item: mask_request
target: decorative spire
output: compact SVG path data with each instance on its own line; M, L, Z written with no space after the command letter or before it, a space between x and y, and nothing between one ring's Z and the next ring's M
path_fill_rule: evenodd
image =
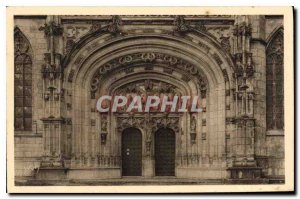
M50 23L49 21L49 25L45 23L43 27L42 25L39 29L40 31L44 31L45 35L45 36L49 37L47 36L59 36L63 34L63 27L62 27L54 22L55 21L51 21Z

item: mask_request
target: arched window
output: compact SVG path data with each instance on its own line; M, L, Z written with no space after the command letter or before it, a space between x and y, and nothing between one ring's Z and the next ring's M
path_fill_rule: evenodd
M15 130L21 130L28 131L32 130L32 62L31 55L32 55L29 42L17 27L14 32L14 97L15 119L14 124Z
M267 130L284 130L284 86L283 88L284 82L284 50L283 37L283 33L282 28L274 33L268 44L267 49L267 58L266 79L267 89L266 93L267 107Z

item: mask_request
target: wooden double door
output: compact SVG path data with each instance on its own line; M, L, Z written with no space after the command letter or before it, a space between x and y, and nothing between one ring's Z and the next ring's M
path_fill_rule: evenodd
M155 160L155 176L175 176L175 134L173 130L166 128L160 128L155 134L154 146L155 148L154 152ZM142 135L139 129L133 128L128 128L123 131L122 136L122 176L142 176Z

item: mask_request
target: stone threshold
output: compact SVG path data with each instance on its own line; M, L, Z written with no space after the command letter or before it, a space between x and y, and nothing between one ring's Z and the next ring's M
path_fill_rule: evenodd
M124 178L112 179L108 179L86 180L69 179L63 180L48 180L26 179L15 179L15 186L120 186L133 185L137 186L142 185L140 186L147 185L211 185L234 184L268 184L270 183L268 179L259 179L255 180L251 179L236 180L230 179L188 179L172 177L153 177L149 178L143 177L122 177Z

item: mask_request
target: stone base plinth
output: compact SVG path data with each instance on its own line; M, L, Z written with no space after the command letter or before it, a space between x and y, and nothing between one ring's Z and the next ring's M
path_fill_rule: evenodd
M261 178L262 168L258 167L246 166L238 166L236 167L232 167L228 168L228 171L230 171L230 179L254 179Z
M214 168L216 169L208 168L177 168L176 171L176 177L181 178L186 178L209 179L222 179L227 178L228 174L228 173L226 170L226 168Z
M35 179L40 180L62 180L67 179L65 180L76 179L83 179L81 180L90 179L94 180L101 179L106 179L121 178L121 169L119 168L85 168L75 169L61 168L57 168L53 167L55 168L40 168L37 170L35 175Z
M66 168L59 167L57 168L53 167L51 168L38 168L40 169L36 170L35 177L37 179L56 180L60 180L67 179L67 177L68 169Z
M264 178L262 178L262 168L254 166L241 166L237 167L232 167L228 168L228 170L230 173L230 177L227 181L230 183L237 184L254 184L267 183L268 180Z
M154 160L152 158L148 157L144 159L143 160L143 167L142 176L147 177L151 177L155 176L155 169Z
M68 176L67 174L68 179L106 179L121 178L121 169L119 168L86 168L82 169L69 169L68 172Z
M269 180L267 179L262 178L258 179L226 179L225 182L227 184L251 184L249 185L253 184L251 185L256 184L269 184Z

